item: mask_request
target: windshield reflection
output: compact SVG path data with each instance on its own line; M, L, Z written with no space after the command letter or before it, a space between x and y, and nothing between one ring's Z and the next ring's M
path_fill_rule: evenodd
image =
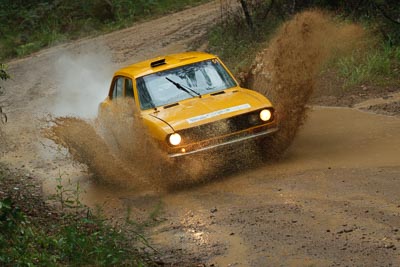
M138 78L137 81L137 86L141 110L148 109L171 104L194 96L175 85L178 84L192 92L196 92L200 95L207 94L237 86L233 79L223 67L218 60L213 59L187 65L180 67L159 72ZM171 79L174 83L170 83Z

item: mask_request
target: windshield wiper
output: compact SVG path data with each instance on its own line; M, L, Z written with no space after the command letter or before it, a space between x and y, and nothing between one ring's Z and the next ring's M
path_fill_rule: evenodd
M179 83L174 81L167 77L165 77L167 80L173 84L179 89L187 93L192 96L196 96L201 97L201 96L202 95L197 92L191 89L186 87ZM196 95L193 95L194 94Z

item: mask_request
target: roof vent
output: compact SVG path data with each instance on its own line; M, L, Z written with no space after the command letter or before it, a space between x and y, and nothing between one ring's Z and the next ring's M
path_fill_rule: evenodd
M153 68L156 67L166 64L165 59L160 59L162 60L159 60L151 62L150 66Z

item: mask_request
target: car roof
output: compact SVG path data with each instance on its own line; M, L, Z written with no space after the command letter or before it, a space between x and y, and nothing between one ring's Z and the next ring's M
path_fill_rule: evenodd
M130 76L135 78L150 74L161 71L192 63L215 58L217 57L214 55L202 52L183 52L185 53L172 54L164 56L161 56L143 61L135 63L126 67L122 68L115 72L114 76Z

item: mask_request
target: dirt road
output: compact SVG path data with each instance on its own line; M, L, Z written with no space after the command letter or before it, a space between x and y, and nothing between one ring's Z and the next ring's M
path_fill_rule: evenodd
M148 219L149 214L156 211L155 227L148 229L149 242L160 251L163 262L190 265L202 263L211 266L400 266L400 117L380 115L363 111L374 105L395 102L399 94L390 95L358 104L352 108L342 108L314 106L306 123L286 155L281 161L242 167L240 171L227 172L218 176L211 182L173 192L161 193L117 189L95 184L85 172L85 167L73 162L64 149L59 150L52 143L41 137L40 130L46 124L42 118L48 113L58 112L62 114L81 107L73 105L62 111L53 109L59 103L65 104L68 94L59 91L68 89L61 73L70 71L61 67L59 60L62 56L77 62L89 54L90 65L102 65L92 58L102 58L104 65L98 72L110 76L113 69L132 62L161 54L188 50L191 43L205 33L208 27L220 17L218 3L214 2L155 20L146 22L125 30L52 48L38 53L28 58L17 60L9 63L13 79L5 84L6 91L0 100L9 116L9 122L5 128L7 142L1 144L1 160L14 168L24 169L28 175L42 179L45 193L54 190L55 178L61 175L64 181L80 182L85 191L83 202L92 207L100 205L108 217L118 220L125 217L129 208L132 219L143 221ZM107 84L96 91L96 97L103 98L107 91ZM90 73L83 77L74 76L78 83L85 84ZM83 103L97 107L97 98L90 98ZM73 91L80 97L85 97L80 91Z

